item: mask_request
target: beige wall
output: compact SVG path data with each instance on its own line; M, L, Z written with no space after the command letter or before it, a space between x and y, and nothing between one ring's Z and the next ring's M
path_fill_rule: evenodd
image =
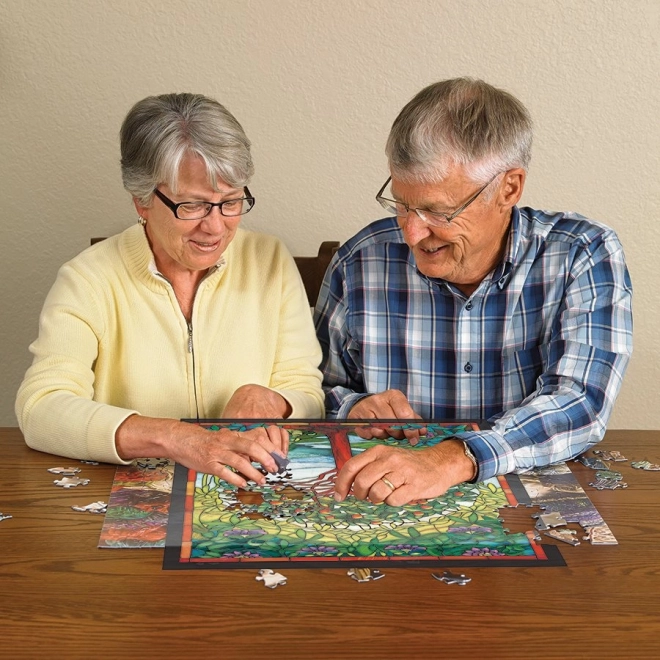
M425 84L444 78L470 74L512 91L529 107L536 124L534 157L523 202L543 209L574 210L615 227L623 241L635 288L635 353L611 423L612 428L660 428L660 311L658 213L660 87L658 77L659 2L655 0L334 0L323 2L312 0L0 0L0 180L1 356L0 425L15 425L13 397L29 361L27 346L36 334L39 309L60 265L88 245L89 236L114 234L135 221L135 214L120 181L117 133L128 107L145 95L174 91L198 91L216 97L237 115L253 142L257 172L251 187L259 202L245 225L281 236L295 255L313 254L323 239L344 240L382 213L373 197L387 175L383 149L389 126L404 103Z

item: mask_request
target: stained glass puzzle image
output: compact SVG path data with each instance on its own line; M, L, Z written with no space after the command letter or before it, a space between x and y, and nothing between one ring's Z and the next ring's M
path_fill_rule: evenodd
M166 534L174 467L172 462L160 459L134 460L131 464L118 466L116 471L98 546L100 548L137 548L164 547Z
M405 566L492 565L565 565L557 548L536 543L533 533L509 534L499 514L500 507L517 505L516 492L522 488L516 477L491 479L475 484L459 484L440 497L395 507L358 500L351 495L339 503L333 499L335 477L348 458L376 444L389 444L418 451L462 431L480 428L477 423L449 424L430 422L416 424L382 421L378 422L279 421L290 432L289 464L283 474L268 475L266 485L239 489L212 475L202 474L177 465L175 469L164 560L165 569L220 568L317 567L334 565L376 567L388 564ZM425 427L426 433L414 448L404 440L365 440L355 431L366 425L388 428L395 424L402 428ZM210 432L227 427L242 431L271 423L219 422L201 421Z

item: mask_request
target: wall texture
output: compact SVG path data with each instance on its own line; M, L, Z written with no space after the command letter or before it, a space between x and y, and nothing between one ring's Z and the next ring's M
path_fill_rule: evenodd
M197 91L216 97L237 115L253 142L257 171L251 187L259 202L245 225L281 236L295 255L314 254L321 240L344 240L382 212L373 197L387 175L383 149L389 126L402 106L425 84L459 74L482 78L517 95L529 107L536 124L534 156L523 202L540 208L577 211L615 227L623 242L635 287L635 353L610 426L616 428L660 428L657 384L660 380L660 291L658 284L660 145L660 87L658 83L660 4L655 0L401 0L335 0L328 2L309 0L0 0L0 215L3 239L0 245L0 362L3 378L0 394L0 425L14 425L14 395L29 361L28 344L36 335L39 310L60 265L88 245L89 236L115 234L136 220L129 196L121 187L117 136L120 124L132 103L147 95L172 91Z

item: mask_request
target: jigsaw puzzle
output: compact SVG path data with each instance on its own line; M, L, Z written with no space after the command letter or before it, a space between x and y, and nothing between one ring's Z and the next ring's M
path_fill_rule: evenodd
M134 460L131 464L118 466L109 498L98 547L108 548L164 547L167 527L168 514L174 467L170 461L159 459Z
M427 429L426 435L412 451L434 444L462 431L480 428L476 422L463 424L380 422L296 421L278 422L290 431L289 463L278 475L268 475L267 485L242 491L218 478L176 465L163 568L252 568L332 566L341 563L352 567L482 565L520 566L541 565L565 565L558 547L537 543L534 532L509 534L498 512L503 506L516 506L521 499L527 504L531 502L516 476L502 477L475 484L459 484L441 497L397 507L360 501L351 496L339 504L333 499L334 478L348 458L378 443L409 447L407 441L362 439L354 430L361 425ZM244 431L267 424L259 423L199 421L211 431L226 427Z

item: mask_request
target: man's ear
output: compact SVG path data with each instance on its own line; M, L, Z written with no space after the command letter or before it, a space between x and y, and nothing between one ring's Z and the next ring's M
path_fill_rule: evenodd
M522 195L526 178L526 173L524 169L520 168L515 168L506 172L501 186L498 201L503 210L509 209L518 203Z

